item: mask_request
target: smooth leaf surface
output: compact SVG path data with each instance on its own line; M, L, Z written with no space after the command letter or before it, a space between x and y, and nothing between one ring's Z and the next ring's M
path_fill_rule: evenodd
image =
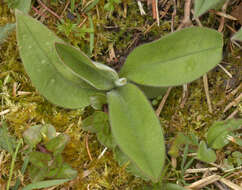
M195 16L198 17L205 13L206 12L210 9L217 8L225 2L225 0L195 0Z
M78 49L66 44L62 43L56 43L55 46L58 54L60 58L67 67L74 73L82 79L94 87L101 90L108 90L113 88L114 86L114 81L118 79L118 75L114 76L116 72L110 68L100 63L93 63L84 53L79 50Z
M68 181L70 181L70 179L61 179L57 180L51 180L41 181L34 183L28 185L21 190L27 190L38 189L45 188L58 185L62 184Z
M151 99L156 97L165 95L165 94L167 90L167 88L161 87L154 87L148 86L138 85L139 88L143 91L147 98Z
M148 101L145 96L134 84L128 84L124 86L111 91L107 93L108 100L109 106L109 117L113 135L116 142L124 154L126 154L132 162L134 162L143 173L148 177L154 181L158 181L162 169L164 164L165 154L165 150L164 141L161 128L160 122L156 116L152 107Z
M86 106L90 104L89 96L95 93L97 91L90 89L86 89L89 85L76 76L66 68L66 66L60 62L55 50L54 46L55 42L63 42L58 37L42 24L34 19L24 14L19 11L16 11L17 25L17 36L21 59L22 59L25 69L31 80L33 84L37 89L39 93L46 97L49 101L57 105L67 108L81 108Z
M239 31L237 33L236 32L232 38L232 40L237 40L242 42L242 26Z
M202 161L209 163L211 162L215 162L216 160L216 155L214 151L212 149L208 148L207 147L206 143L203 141L201 141L199 146L197 154L197 158Z
M242 126L242 119L231 119L233 120L219 121L214 123L209 129L207 133L207 141L209 146L215 149L221 149L226 145L229 143L228 136L232 132L241 128Z
M163 87L181 85L192 81L203 75L217 65L220 61L222 57L222 52L223 42L222 35L218 32L211 29L199 27L191 27L167 35L156 41L137 47L134 51L130 53L126 60L126 62L121 70L120 75L121 77L125 77L130 80L138 84L150 86Z
M14 9L15 8L27 14L29 12L31 5L31 0L19 0L15 1Z
M141 177L144 180L148 181L150 179L146 177L148 176L145 176L143 172L137 167L137 165L132 162L118 147L115 147L114 151L113 149L114 158L118 163L121 167L125 167L126 171L127 171L133 175L137 177Z

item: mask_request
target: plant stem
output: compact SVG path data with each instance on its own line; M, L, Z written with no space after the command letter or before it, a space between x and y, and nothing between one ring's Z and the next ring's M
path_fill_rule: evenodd
M17 146L12 159L10 168L10 172L8 181L6 190L9 190L10 186L11 178L12 180L13 171L16 159L21 143L22 145L22 140L21 138L18 142Z

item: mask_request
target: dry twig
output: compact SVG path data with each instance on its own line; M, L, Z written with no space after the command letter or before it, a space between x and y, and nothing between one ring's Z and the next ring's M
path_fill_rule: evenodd
M224 15L223 17L222 15L220 23L218 30L220 32L222 32L224 27L225 19ZM223 13L226 13L227 8L229 1L230 0L227 0L223 6L222 9Z
M235 99L235 100L228 104L225 108L223 112L225 113L226 112L232 107L238 105L242 100L242 93L236 98Z
M44 4L41 0L37 0L38 3L47 10L47 11L60 20L61 20L61 17L58 15Z
M208 81L207 74L204 74L203 76L203 80L205 92L208 106L210 114L211 113L213 112L209 93Z
M0 112L0 116L4 115L10 112L10 109L6 109L6 110Z
M88 140L88 135L86 135L85 139L85 143L88 155L90 160L92 161L93 159L89 149Z
M188 94L189 96L188 91L188 84L184 84L183 87L183 91L182 100L181 101L180 108L184 108L186 102L188 98Z
M64 14L64 13L68 7L70 3L70 1L68 1L65 6L61 14L60 18L63 18Z
M215 174L210 176L209 176L193 183L191 185L187 186L187 188L194 189L200 189L212 183L214 183L214 182L219 180L220 178L221 177Z
M242 187L239 186L226 179L221 177L219 180L220 181L229 187L234 190L242 190Z
M146 13L143 8L143 6L140 0L137 0L137 2L140 12L141 15L145 15Z
M159 105L156 111L156 115L159 116L162 110L169 95L172 88L173 87L169 87L165 95Z
M203 173L209 171L216 171L219 169L216 167L212 167L210 168L204 168L192 169L188 169L184 172L187 173Z

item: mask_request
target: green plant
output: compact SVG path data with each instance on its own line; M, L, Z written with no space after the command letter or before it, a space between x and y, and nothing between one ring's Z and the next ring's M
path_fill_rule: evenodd
M55 128L51 125L46 124L33 126L26 130L23 135L24 141L28 146L28 148L25 146L24 150L19 151L23 144L23 139L16 140L16 138L8 134L8 124L4 120L0 124L0 150L4 150L10 153L12 157L8 181L6 189L10 189L17 190L21 182L18 177L14 186L10 188L10 184L12 179L15 163L17 159L17 154L22 153L24 161L21 169L21 173L23 176L27 167L31 178L32 183L24 187L23 190L27 190L38 189L52 186L61 184L66 182L77 176L77 172L71 168L68 164L64 162L61 154L69 138L66 135L62 134L57 135Z
M19 0L4 0L8 5L9 8L16 9L23 11L24 13L28 13L30 9L31 4L31 0L27 0L23 1Z
M115 4L118 4L122 1L118 0L108 0L108 2L104 5L104 9L108 11L113 12L115 7Z
M230 39L235 40L242 41L242 26L239 31L235 33L233 37Z
M65 21L61 20L61 23L57 24L57 27L58 31L64 33L68 38L72 33L77 37L84 38L87 33L93 33L94 31L92 29L88 28L86 28L86 26L81 27L83 28L78 27L78 25L73 23L70 21L69 20Z
M20 53L24 66L34 85L40 93L53 103L64 108L83 108L94 103L100 108L100 102L107 102L109 110L109 121L111 128L111 135L120 152L128 159L141 175L155 182L161 181L160 177L165 161L165 148L163 135L160 122L155 114L151 105L144 94L136 85L141 85L148 89L181 85L192 81L198 78L210 70L218 64L222 57L222 52L223 44L222 35L216 31L207 28L195 27L187 28L168 35L154 42L140 46L131 52L119 74L114 70L103 64L91 61L86 55L79 50L65 43L43 25L30 17L16 10L17 26L17 36ZM105 130L106 126L102 129L96 124L94 132L98 133L101 130ZM108 119L102 114L98 113L106 121ZM106 101L99 97L107 97Z
M232 120L219 121L215 122L208 130L206 135L206 139L207 143L206 142L202 140L203 141L198 142L198 138L193 134L187 135L182 134L184 133L178 133L174 140L170 150L168 154L175 158L179 157L179 152L180 148L184 145L188 145L191 146L189 149L191 153L196 153L196 158L204 162L210 163L211 162L215 162L216 160L216 155L213 149L221 149L225 146L231 141L240 146L241 146L241 138L240 140L241 133L237 132L241 129L242 125L242 120L240 119L230 119Z
M66 134L61 134L57 135L55 129L52 125L46 125L39 125L33 126L26 130L23 135L25 141L29 146L29 150L27 154L30 163L29 172L33 183L38 182L45 179L72 179L76 176L77 172L71 168L68 164L64 162L61 154L67 143L69 138Z
M195 16L198 17L205 13L206 12L210 9L218 8L222 6L226 0L212 0L214 1L208 0L195 0Z

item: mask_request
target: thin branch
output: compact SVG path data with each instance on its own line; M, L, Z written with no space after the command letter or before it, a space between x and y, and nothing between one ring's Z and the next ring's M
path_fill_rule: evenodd
M204 168L192 169L188 169L184 172L187 173L203 173L209 171L216 171L219 169L216 167L212 167L210 168Z
M223 17L222 15L220 23L218 30L220 32L222 32L224 27L225 19L224 15ZM223 6L222 8L222 12L225 13L226 13L227 8L229 1L230 0L227 0Z
M10 109L6 109L6 110L0 112L0 116L4 115L10 112Z
M88 140L88 135L86 135L85 139L85 143L88 155L90 160L92 161L93 159L89 149Z
M203 76L203 80L205 92L208 106L210 114L211 113L213 112L209 93L208 81L207 74L204 74Z
M210 176L209 176L193 183L191 185L187 186L187 188L194 189L200 189L210 184L216 182L214 181L218 181L221 177L215 174Z
M217 65L231 78L233 78L232 74L227 70L220 64Z
M180 107L180 108L184 108L186 102L188 98L188 84L184 84L183 87L183 93L181 102Z
M169 95L172 88L173 87L169 87L165 95L159 105L156 111L156 115L159 116L162 110Z
M145 15L146 13L143 8L143 6L140 0L137 0L137 2L140 12L141 15Z
M225 108L223 112L225 113L226 112L232 107L235 106L240 103L241 100L242 102L242 93L236 98L235 99L235 100L228 104Z
M58 15L44 4L41 0L37 0L38 3L47 10L47 11L60 20L61 20L61 17Z

